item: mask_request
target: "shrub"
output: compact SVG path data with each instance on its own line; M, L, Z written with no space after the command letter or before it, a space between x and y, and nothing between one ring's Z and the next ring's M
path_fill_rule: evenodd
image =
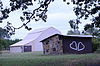
M99 42L100 39L94 38L92 40L93 47L93 51L97 51L97 49L100 49L100 46L99 48L100 44L100 40Z
M98 46L96 51L94 52L96 53L100 53L100 43L99 46Z

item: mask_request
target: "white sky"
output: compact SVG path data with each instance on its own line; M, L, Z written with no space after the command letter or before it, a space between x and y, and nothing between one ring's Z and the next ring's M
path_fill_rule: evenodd
M60 31L63 33L61 34L67 34L67 31L71 29L69 23L67 22L71 19L75 19L76 15L75 17L73 10L73 5L67 5L66 3L62 2L64 0L55 0L55 2L51 3L49 7L47 15L48 15L47 22L46 23L41 20L42 21L35 22L34 20L30 21L32 22L27 25L33 29L31 31L38 28L50 27L54 27ZM6 23L0 24L0 27L4 27L5 26L7 21L12 22L12 24L16 27L20 26L21 24L21 20L20 22L19 16L23 14L22 13L21 10L17 10L17 11L11 13L9 18L3 21ZM18 30L16 30L16 34L10 38L14 39L18 39L16 38L21 39L27 35L27 33L31 32L23 28L22 28ZM83 26L87 23L85 22L86 21L82 22L83 23L79 25L79 27L80 29L78 30L82 31L83 30ZM5 0L7 4L7 2L9 0ZM32 8L33 7L30 7L30 11Z

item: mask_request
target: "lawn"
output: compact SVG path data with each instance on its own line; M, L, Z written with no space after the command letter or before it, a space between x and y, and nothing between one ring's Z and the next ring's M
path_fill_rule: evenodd
M35 53L31 52L32 53L27 52L29 53L22 53L12 54L8 53L4 54L0 54L0 66L100 66L100 54L92 54L94 53L90 54L72 54L58 55L44 55L40 52L33 52Z

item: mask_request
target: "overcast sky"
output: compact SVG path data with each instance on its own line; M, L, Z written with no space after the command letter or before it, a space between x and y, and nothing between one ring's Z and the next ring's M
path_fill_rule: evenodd
M47 27L54 27L60 31L61 31L62 34L67 34L67 31L71 29L69 23L67 22L71 19L75 19L76 15L75 17L73 10L73 5L67 5L66 3L62 2L64 0L55 0L55 2L51 3L48 9L47 16L48 14L47 22L46 23L41 20L37 22L33 21L35 20L30 21L32 22L27 25L33 29L30 31L33 31L35 29ZM21 10L17 10L17 11L10 13L10 17L8 19L4 20L4 23L2 24L0 24L0 27L4 27L5 26L7 21L12 22L12 24L16 27L20 26L21 24L21 20L20 22L19 16L23 14L22 13ZM27 30L23 28L20 28L22 29L16 30L16 34L10 38L14 39L18 39L16 38L21 39L27 35L27 33L31 32ZM83 30L83 26L88 22L83 22L79 25L80 29L78 30L82 31ZM33 8L31 7L28 9L30 10ZM6 1L6 5L7 3L7 1L9 0L3 0Z

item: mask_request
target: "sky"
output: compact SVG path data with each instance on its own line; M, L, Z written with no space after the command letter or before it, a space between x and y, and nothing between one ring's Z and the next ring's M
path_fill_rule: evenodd
M41 20L37 22L33 21L35 20L30 21L32 22L27 25L33 29L30 31L29 31L25 29L24 28L24 27L18 30L17 29L15 35L11 36L11 39L23 39L27 34L35 29L43 28L48 27L53 27L59 30L59 32L60 30L62 34L66 35L69 30L71 30L70 26L68 22L69 20L73 19L77 18L76 17L73 11L73 5L72 4L68 5L64 2L62 1L64 0L55 0L55 2L52 2L49 6L47 14L48 18L47 17L47 22L44 22ZM18 26L22 25L22 21L21 23L19 16L20 17L21 14L22 16L22 11L20 10L18 10L9 14L10 17L8 19L4 20L4 21L1 25L0 23L0 27L4 27L5 26L7 21L11 22L13 26L14 25L16 27L20 27ZM83 20L83 21L79 26L79 30L82 31L84 27L85 23L86 25L88 21L87 19L87 22ZM32 10L36 5L33 7L29 7L28 11L29 10ZM8 1L9 0L3 0L7 2L3 2L6 4L7 7Z

